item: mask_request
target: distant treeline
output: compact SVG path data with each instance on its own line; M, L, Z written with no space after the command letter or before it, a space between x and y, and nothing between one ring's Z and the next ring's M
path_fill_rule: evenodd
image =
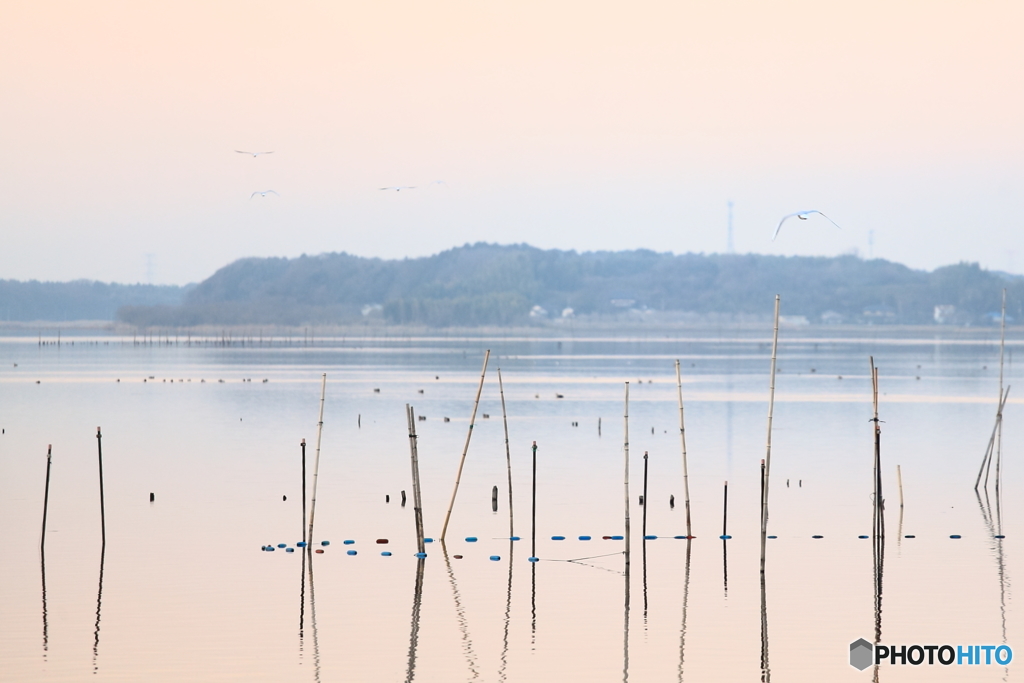
M133 285L112 284L82 280L67 282L52 282L0 280L0 321L44 321L115 320L118 310L127 306L177 305L182 303L187 287L137 284Z
M648 251L586 252L543 250L524 245L500 246L480 243L453 249L426 258L386 260L335 253L295 258L247 258L229 264L186 293L182 302L126 304L117 315L125 322L144 327L183 327L200 325L346 323L381 318L390 323L441 326L514 325L567 316L601 318L639 311L744 316L770 314L774 293L782 294L785 313L817 322L933 323L937 306L943 306L941 320L956 324L983 324L999 311L1001 290L1008 288L1008 314L1020 321L1024 299L1024 278L983 270L976 264L960 263L925 272L880 259L705 254L673 254Z

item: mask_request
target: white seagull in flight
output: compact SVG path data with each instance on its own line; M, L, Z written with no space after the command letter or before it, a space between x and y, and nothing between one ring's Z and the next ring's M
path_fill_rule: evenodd
M265 197L269 194L273 194L280 197L279 193L271 189L270 190L260 191L255 191L251 194L250 199L251 199L257 195L260 195L261 197Z
M397 192L406 189L416 189L418 186L391 186L387 187L382 187L378 189L383 191L392 190Z
M772 237L772 241L774 242L782 226L788 219L796 217L800 220L807 220L808 216L812 214L819 214L838 228L841 229L839 225L826 216L825 214L818 210L807 210L785 215L780 221Z
M271 154L275 152L271 151L267 151L253 152L238 150L234 150L238 153L254 156L252 157L255 158L260 155L267 154Z

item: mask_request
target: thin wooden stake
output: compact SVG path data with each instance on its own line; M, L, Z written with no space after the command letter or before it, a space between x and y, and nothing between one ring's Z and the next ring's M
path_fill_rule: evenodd
M413 486L414 510L418 552L424 554L424 539L420 480L418 461L417 436L415 430L415 417L413 408L407 403L406 408L409 432ZM403 489L403 505L405 498L405 493Z
M764 475L762 485L761 543L760 569L763 575L765 568L765 562L769 498L770 463L775 384L780 303L780 296L776 295L775 301L773 343L772 348L769 401L767 427L767 440Z
M44 493L44 504L42 522L41 551L44 549L46 537L46 527L48 504L48 495L51 471L52 451L52 445L48 445L47 456L47 463Z
M900 505L901 511L904 507L904 498L903 493L901 472L900 465L897 465L897 477L900 499Z
M688 538L692 536L690 505L690 499L688 485L688 474L687 453L685 437L684 414L684 409L681 388L681 379L680 362L677 358L675 362L675 367L677 379L677 388L679 411L680 433L682 454L685 508L686 520L686 533Z
M322 374L322 388L318 424L317 440L314 467L312 493L310 505L310 512L307 539L307 543L311 545L313 541L313 534L318 477L319 462L320 458L324 408L326 385L326 373Z
M513 491L511 465L510 446L509 441L507 415L500 367L497 371L499 385L499 389L501 400L505 443L508 478L509 516L509 525L510 538L514 536L513 517Z
M723 529L722 533L723 539L727 536L727 521L728 499L728 482L725 480L723 490Z
M101 517L101 532L103 549L105 546L105 513L104 490L102 458L102 437L100 427L97 427L96 439L97 437L98 454L99 490L100 495Z
M536 501L537 479L537 442L533 440L532 449L532 506L531 529L531 557L536 558Z
M489 358L490 350L486 350L481 376L472 412L466 439L459 466L450 502L446 513L441 535L439 540L444 541L451 514L455 501L472 434L485 376Z
M301 450L301 472L302 480L301 484L302 500L302 527L303 541L308 543L305 524L307 517L306 472L306 443L304 438L300 442Z
M624 417L624 499L625 503L624 518L625 562L628 568L629 562L630 540L630 507L629 484L629 443L628 420L629 396L629 382L625 382Z

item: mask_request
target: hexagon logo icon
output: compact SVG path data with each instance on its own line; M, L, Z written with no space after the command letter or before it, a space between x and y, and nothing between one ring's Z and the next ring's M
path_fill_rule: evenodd
M862 638L855 641L850 644L850 665L859 670L862 671L872 665L873 661L874 648L870 642Z

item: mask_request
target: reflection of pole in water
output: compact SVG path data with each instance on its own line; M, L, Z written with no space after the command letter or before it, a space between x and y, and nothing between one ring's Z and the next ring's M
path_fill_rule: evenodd
M506 603L504 618L503 646L498 674L499 681L503 681L507 680L506 674L508 659L510 620L512 586L514 559L513 554L514 546L514 542L510 540L508 560L508 573Z
M882 609L883 575L885 543L884 535L879 538L877 543L873 543L874 597L875 625L874 642L876 646L881 642L882 632ZM874 668L874 681L879 681L879 666L877 663Z
M315 596L313 570L313 556L311 546L307 546L306 553L308 556L308 573L310 593L310 599L311 625L313 638L314 680L319 683L320 679L320 654L318 640L318 635L315 606Z
M304 653L304 622L305 600L306 574L306 557L307 553L303 549L302 556L301 567L300 602L299 625L299 653L300 661ZM305 531L305 527L303 524L303 531Z
M537 566L536 555L536 495L537 473L537 442L533 440L532 449L532 505L531 530L531 646L535 646L536 638L536 570Z
M1000 490L997 486L995 493L996 503L994 512L986 488L984 501L979 491L975 491L985 526L994 545L996 552L997 573L1000 591L1000 607L1002 642L1006 644L1006 586L1008 582L1008 578L1005 567L1005 560L1001 527L1001 497Z
M454 598L456 613L468 667L471 674L471 680L479 679L479 672L477 668L476 657L468 629L468 623L450 560L444 540L440 541Z
M422 597L425 563L424 557L417 560L417 569L415 583L412 609L410 643L409 647L406 683L410 683L414 680L415 672L416 659L418 644L418 636L420 621L420 613Z
M105 551L105 543L101 548L100 564L98 585L97 602L96 617L94 633L93 654L93 673L98 673L98 651L100 631L101 610L103 586Z
M678 672L678 682L682 683L683 677L683 670L685 655L686 625L688 600L688 590L690 571L691 549L691 542L688 538L687 543L684 577L684 582L682 606L682 614L680 634L680 648Z
M629 667L629 631L630 591L630 574L629 549L628 546L625 552L626 559L625 563L624 582L624 627L623 631L624 635L623 648L623 679L624 683L628 683Z
M760 576L761 602L761 681L768 683L770 679L769 644L768 627L766 589L766 577L763 571Z
M44 501L40 547L42 594L43 644L44 661L48 650L48 619L46 589L45 556L46 525L48 504L48 495L50 479L52 458L52 445L48 445L46 474L44 492Z
M643 611L644 627L646 632L648 623L647 619L648 615L648 596L647 573L647 541L646 538L642 541L642 575L643 597Z
M643 500L642 523L642 573L643 595L644 606L643 611L644 625L646 630L647 625L648 603L647 578L647 548L646 544L647 530L648 489L648 452L644 451L644 458Z
M42 596L42 634L43 656L44 661L46 660L48 651L48 616L47 605L46 584L45 561L45 552L42 547L40 550L41 570Z
M536 625L537 621L536 598L536 573L537 563L534 561L531 565L531 649L535 649L536 639Z

